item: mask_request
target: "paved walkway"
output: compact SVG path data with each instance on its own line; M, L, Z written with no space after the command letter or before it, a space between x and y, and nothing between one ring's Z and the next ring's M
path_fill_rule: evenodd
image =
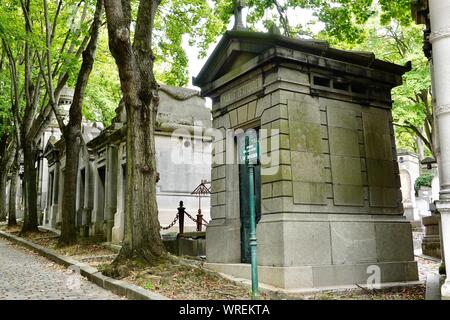
M85 279L75 272L60 266L32 252L15 245L4 239L0 238L0 300L8 299L37 300L43 300L47 299L56 300L73 300L86 299L90 300L107 299L122 299L122 298L108 291L101 288Z

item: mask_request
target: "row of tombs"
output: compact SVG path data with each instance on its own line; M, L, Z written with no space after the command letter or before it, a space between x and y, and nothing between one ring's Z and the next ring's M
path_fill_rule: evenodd
M179 202L183 201L187 212L191 212L194 216L198 209L198 198L191 193L201 181L210 181L211 145L211 137L203 134L203 129L211 127L211 114L205 103L205 99L200 97L198 91L162 85L159 90L160 102L155 137L157 165L159 176L159 180L156 186L159 219L162 226L168 226L175 218ZM77 182L76 213L76 226L81 236L99 236L114 244L120 244L124 235L124 219L126 187L126 115L124 106L120 105L110 126L102 130L96 125L84 123L82 127L82 145L79 157L79 168ZM42 212L40 222L45 227L60 228L65 159L64 141L61 137L57 124L53 121L40 134L37 142L41 147L38 163L38 202ZM65 89L60 100L60 110L63 115L67 115L67 109L70 105L72 93L71 89ZM209 196L202 200L202 212L205 220L209 221ZM195 230L196 226L194 221L186 220L185 231ZM169 233L176 231L177 225L163 231ZM181 159L187 161L172 161Z
M288 38L277 34L242 31L227 31L194 81L201 91L161 86L161 102L156 140L160 178L157 186L161 225L167 225L172 220L179 200L185 200L185 207L193 213L198 207L197 199L189 194L202 179L211 180L211 203L204 201L205 216L209 222L206 232L206 267L242 278L250 278L249 253L249 172L241 160L243 137L249 136L256 147L258 160L254 164L259 276L261 282L288 289L366 283L371 279L380 282L414 281L418 279L417 264L414 259L411 224L404 217L391 110L392 106L391 89L401 84L403 75L410 68L376 60L373 54L338 50L321 41ZM92 234L103 233L109 241L119 243L123 235L124 183L125 172L124 123L126 116L120 106L113 124L105 130L85 130L78 185L78 223L81 232ZM60 217L60 200L64 161L62 142L52 137L45 146L42 167L48 167L47 179L41 178L41 200L46 200L43 224L57 227ZM192 153L202 155L206 162L174 161L176 157L198 141L205 147ZM196 134L195 126L218 129L210 135ZM172 132L181 127L190 139L179 137L174 140ZM212 109L205 108L204 97L212 98Z

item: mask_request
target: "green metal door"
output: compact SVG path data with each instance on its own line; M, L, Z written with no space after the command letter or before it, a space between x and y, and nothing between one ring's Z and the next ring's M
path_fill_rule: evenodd
M246 263L250 263L251 258L249 241L250 233L249 195L249 169L245 163L242 161L239 165L239 182L240 204L241 237L241 262ZM254 186L256 223L258 223L261 217L261 174L259 157L256 158L254 168ZM250 139L255 145L255 149L258 150L258 137L256 131L250 131L238 138L238 146L240 151L241 159L242 160L243 148L245 141L245 135L251 136Z

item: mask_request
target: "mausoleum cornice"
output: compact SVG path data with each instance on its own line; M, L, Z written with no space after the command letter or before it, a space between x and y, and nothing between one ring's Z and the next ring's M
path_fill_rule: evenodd
M412 68L409 64L403 66L376 59L373 53L340 50L329 46L328 42L302 39L295 39L275 34L243 31L227 31L197 77L193 79L193 84L201 87L203 96L235 78L265 64L275 60L291 61L302 64L359 76L390 84L394 86L401 84L401 76Z

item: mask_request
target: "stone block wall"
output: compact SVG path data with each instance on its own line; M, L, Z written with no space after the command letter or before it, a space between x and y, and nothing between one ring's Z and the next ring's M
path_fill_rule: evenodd
M262 204L262 219L258 225L258 262L261 267L291 268L283 277L291 277L300 266L315 266L301 276L304 285L309 282L314 286L360 282L367 277L367 269L372 263L382 267L382 281L416 280L417 276L413 253L411 225L403 220L403 210L392 120L389 104L379 105L357 101L337 94L325 96L310 94L310 75L279 65L264 76L263 91L227 106L228 112L220 114L217 110L223 110L223 103L213 104L214 126L222 130L255 127L277 130L272 136L261 139L261 144L266 146L261 155L262 169L261 184ZM211 215L213 220L207 230L207 258L212 263L240 263L239 177L237 166L230 164L212 164L212 177ZM224 159L231 154L236 157L236 149L222 139L215 141L213 157ZM280 286L292 286L284 281L288 278L273 280L273 273L265 281ZM283 74L297 79L296 83L289 83L288 91ZM275 166L273 162L274 153L278 153L279 161ZM250 81L260 75L249 75Z

